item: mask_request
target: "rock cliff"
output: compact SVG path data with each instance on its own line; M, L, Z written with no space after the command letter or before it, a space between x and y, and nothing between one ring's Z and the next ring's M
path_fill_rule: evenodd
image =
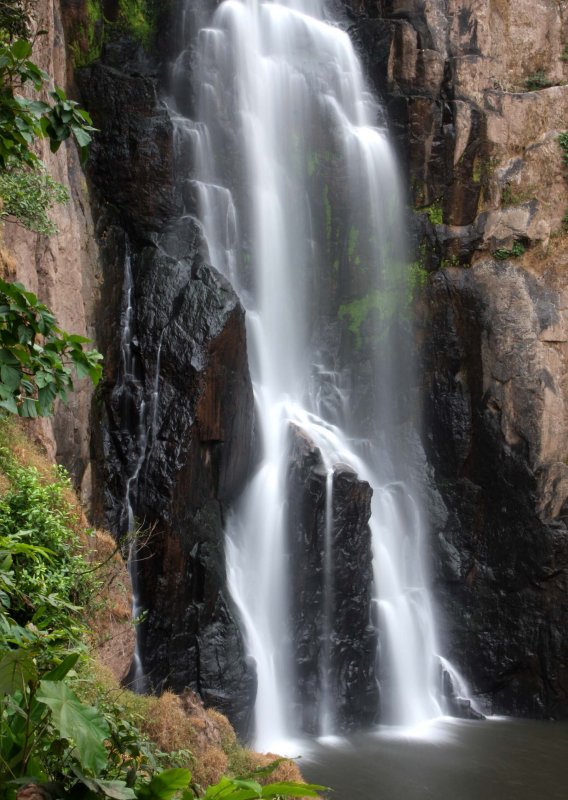
M296 716L303 729L317 735L320 721L328 710L319 707L327 701L333 705L332 719L327 721L331 728L344 730L370 724L377 718L378 686L375 671L377 632L372 624L371 593L372 571L371 536L368 523L371 512L372 488L346 467L336 466L331 482L331 530L326 531L327 474L319 450L299 428L292 426L290 434L290 461L287 489L289 495L288 512L289 551L292 562L297 565L293 577L291 609L295 671ZM326 586L326 550L334 566ZM329 645L328 653L324 652L326 641Z
M90 171L97 199L97 228L105 277L98 325L105 358L105 373L94 414L93 440L96 484L93 513L121 538L126 535L133 519L143 535L136 546L139 604L148 613L139 631L140 656L149 689L182 691L190 686L209 704L227 713L239 731L246 732L255 689L254 671L248 663L226 584L223 528L227 510L249 474L254 457L254 423L252 390L248 369L243 307L228 283L206 261L200 230L192 217L184 216L181 196L175 179L172 121L159 96L156 69L133 40L122 39L106 47L101 59L76 73L82 96L100 133L91 151Z
M424 402L425 501L430 517L434 584L450 658L460 666L489 711L558 717L567 715L568 664L566 659L568 456L568 348L567 235L563 228L568 173L558 139L568 119L567 2L491 0L347 0L335 3L359 49L370 80L385 102L387 116L407 178L418 267L429 276L417 302L418 386ZM95 239L83 177L71 144L44 158L54 176L71 187L72 201L58 213L59 236L49 240L5 227L5 239L18 261L17 276L54 309L62 326L80 333L93 333L106 358L105 381L93 413L94 513L123 534L129 492L138 521L150 532L149 559L140 561L142 604L150 610L141 635L142 653L153 684L181 690L188 684L246 729L254 682L226 589L222 531L224 515L254 463L254 424L242 308L230 286L210 268L195 224L176 224L184 203L175 179L171 121L160 98L162 70L124 37L106 47L103 58L76 73L82 94L101 132L93 149L90 172L96 208ZM90 391L82 388L46 434L77 480L89 485ZM68 73L58 3L41 0L37 25L49 33L40 43L42 64L63 85ZM321 553L323 485L315 454L298 454L290 477L315 495L311 545ZM368 547L365 512L369 501L364 484L343 472L336 480L347 509L353 500L357 511L344 521L362 554ZM126 262L132 272L133 330L129 345L135 369L125 382L122 358ZM368 602L365 592L348 593L342 625L349 625L351 610ZM85 9L80 0L63 3L69 31ZM360 697L373 690L371 668L352 678ZM362 650L372 648L372 630L358 633Z
M8 220L3 227L4 244L12 256L4 266L9 279L19 280L53 310L62 329L96 339L94 323L101 277L87 185L74 144L68 141L54 154L50 153L48 143L37 143L38 152L51 176L69 189L70 201L54 208L51 214L59 233L50 237L30 232ZM89 381L77 383L77 391L70 395L68 405L58 404L56 416L50 420L34 421L32 428L49 452L50 457L64 464L69 470L77 487L81 488L83 499L89 502L91 490L90 449L90 409L93 391ZM53 79L55 85L66 87L68 64L63 26L59 5L55 0L41 0L34 9L34 23L36 30L46 32L37 38L34 48L34 59Z
M545 716L567 715L568 673L566 638L568 539L566 516L568 493L568 385L566 381L568 346L566 273L568 253L565 223L568 170L559 138L568 120L567 51L568 4L551 0L509 3L472 0L387 0L377 3L348 3L349 28L356 39L370 76L387 105L389 121L407 173L419 267L431 272L419 305L417 332L421 346L420 378L424 407L424 442L440 496L430 493L435 589L445 622L450 657L462 668L490 711Z

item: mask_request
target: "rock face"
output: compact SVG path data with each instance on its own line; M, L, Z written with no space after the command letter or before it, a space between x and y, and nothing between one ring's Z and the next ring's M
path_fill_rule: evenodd
M566 717L568 692L566 649L568 442L566 235L560 228L566 202L566 170L557 138L568 118L567 62L560 57L568 35L565 3L549 0L487 3L477 0L347 0L336 4L358 46L370 79L381 94L417 212L412 221L421 268L431 274L419 302L420 390L424 399L425 474L432 478L424 496L430 513L435 588L445 627L447 651L491 711ZM157 73L135 44L123 40L108 46L103 59L78 75L84 99L102 133L92 151L91 176L97 198L97 233L105 266L97 315L98 342L106 357L106 378L94 414L96 475L95 512L123 532L127 493L142 525L152 533L139 561L141 605L150 610L141 634L142 657L153 685L181 690L189 685L245 729L255 685L226 591L222 529L224 513L248 474L254 451L252 396L247 372L243 312L230 287L206 263L198 231L192 223L176 224L184 204L175 182L171 124L160 100ZM371 490L348 471L337 470L334 481L335 546L342 555L334 578L338 598L330 655L330 684L338 694L341 725L350 726L376 706L373 662L375 632L367 625L368 513ZM290 505L291 547L302 552L307 568L296 575L294 619L300 666L298 695L308 729L314 726L321 654L316 630L322 630L325 474L314 446L294 434L289 480L300 502ZM51 162L73 185L72 219L62 219L58 242L11 240L20 262L35 266L19 276L53 306L63 327L89 331L96 278L88 219L74 151L68 146ZM78 394L78 408L55 420L59 450L79 478L86 472L88 396ZM125 264L132 270L133 330L128 344L135 369L124 381L121 324L125 319ZM53 46L53 71L64 84L60 26L52 3L39 3ZM76 12L80 0L67 0L64 7ZM201 2L190 13L200 17Z
M254 454L253 395L248 371L244 312L230 285L203 260L200 232L192 219L178 220L180 210L173 172L172 123L158 99L158 82L134 44L124 41L106 49L104 58L78 75L85 101L101 131L92 153L92 178L99 194L98 236L102 243L105 280L99 325L106 357L105 379L96 413L103 436L95 441L98 485L96 511L119 537L127 532L131 512L144 532L137 547L136 566L139 604L148 612L139 632L139 650L148 686L159 691L168 688L180 693L190 686L209 704L227 713L238 730L245 734L255 690L254 668L246 661L242 639L226 586L223 525L225 513L249 474Z
M392 2L347 4L348 20L372 81L385 99L392 132L406 170L414 207L426 210L413 218L420 267L432 273L420 299L417 332L422 350L420 382L425 404L424 441L437 490L428 493L434 556L435 588L445 621L448 654L466 674L490 711L562 718L568 713L566 602L568 558L566 455L568 450L566 362L568 358L566 272L566 235L560 222L566 210L567 172L558 138L568 119L567 65L563 53L568 17L567 5L550 0L487 3L476 0L396 0Z
M563 454L566 426L563 348L566 322L565 301L559 309L557 296L530 275L508 263L498 264L491 260L479 262L469 270L450 269L434 277L430 295L434 305L432 334L426 345L427 412L430 454L437 467L438 485L451 514L435 531L435 575L440 601L449 622L448 639L451 659L460 664L492 712L561 717L566 714L566 640L568 537L565 526L566 468Z
M51 176L69 189L70 199L66 204L55 207L50 215L58 229L59 234L49 237L30 232L9 221L3 225L3 239L13 260L6 272L8 279L20 281L54 312L58 323L62 329L95 339L94 320L100 277L97 246L95 241L88 193L75 145L68 141L54 154L50 153L48 143L38 143L39 155ZM50 458L64 464L70 472L76 486L81 489L84 501L90 501L89 417L93 386L85 380L77 383L76 391L70 395L68 405L59 404L54 419L34 421L32 430L47 448ZM46 32L36 40L34 47L34 61L50 75L58 86L66 86L67 62L64 37L58 3L51 0L43 0L34 5L34 22L36 29Z
M317 734L326 698L331 701L334 719L329 721L333 729L345 730L374 722L378 703L378 689L375 671L377 632L371 621L371 593L372 573L371 537L368 525L372 492L368 483L362 481L347 467L336 466L332 479L331 528L326 532L326 511L327 477L320 452L300 429L291 425L290 462L288 477L288 521L290 558L295 567L291 589L292 605L291 611L296 670L295 676L297 705L294 715L305 731ZM333 552L333 569L326 574L326 547ZM332 541L326 545L327 535Z

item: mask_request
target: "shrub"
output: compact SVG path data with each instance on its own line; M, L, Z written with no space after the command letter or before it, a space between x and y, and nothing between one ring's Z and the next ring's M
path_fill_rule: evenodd
M55 204L65 204L69 199L69 192L64 186L54 180L40 167L33 168L18 166L0 172L0 195L3 204L0 213L0 217L12 216L19 223L29 230L46 235L52 235L57 233L56 226L47 214Z
M522 242L519 241L515 241L511 249L500 248L494 251L493 255L495 259L500 260L505 260L510 258L514 258L522 256L525 253L526 249Z
M550 87L555 84L548 78L543 70L539 70L525 78L524 85L526 91L534 91Z

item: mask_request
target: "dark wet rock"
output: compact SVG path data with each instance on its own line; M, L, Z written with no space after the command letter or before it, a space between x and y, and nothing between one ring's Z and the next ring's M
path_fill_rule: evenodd
M255 689L254 669L247 662L235 612L226 587L223 522L226 506L235 498L249 473L254 450L252 387L248 376L243 309L228 283L193 252L193 260L172 258L149 246L131 257L134 287L136 373L129 385L107 381L102 393L105 427L102 449L107 522L113 530L124 534L127 482L138 468L137 491L133 501L135 515L144 531L138 555L139 601L148 614L140 629L141 656L147 680L156 691L168 688L181 693L187 686L199 692L205 701L226 713L242 733L246 732Z
M149 689L196 690L205 702L226 713L241 734L247 735L256 688L255 668L247 659L236 615L226 584L224 544L225 514L250 474L255 451L253 397L248 368L243 308L228 282L203 260L206 252L198 226L190 217L181 218L175 174L172 123L160 96L159 70L133 40L120 38L105 47L102 59L77 72L83 100L99 130L90 152L89 170L98 203L97 231L104 268L98 319L99 343L105 357L105 374L93 414L95 473L94 514L120 538L128 527L126 498L128 492L136 521L142 532L138 551L138 599L147 616L139 629L140 652ZM132 271L132 375L125 381L121 338L125 315L124 277L127 261Z
M564 517L568 487L558 462L567 423L555 366L557 354L547 341L565 337L553 300L544 283L508 263L482 262L470 270L447 270L435 276L428 294L432 313L425 348L426 428L428 454L435 468L437 485L449 513L435 531L434 548L435 589L446 621L447 656L463 671L488 712L562 718L568 713L568 670L565 620L568 613L568 534Z
M330 614L326 614L325 552L326 548L326 472L319 451L303 431L292 424L290 434L290 464L288 474L288 521L290 556L294 565L291 592L293 641L296 657L295 683L297 703L295 715L304 730L317 734L326 692L333 708L332 729L346 730L372 723L376 716L378 693L375 671L377 633L371 622L371 538L368 524L372 491L368 483L360 480L347 466L336 465L334 471L332 501L332 531L333 569L327 595Z
M147 73L137 61L138 49L128 41L122 43L118 42L106 48L107 60L100 61L78 71L77 78L83 100L93 119L93 123L99 130L90 149L89 172L104 202L114 206L131 229L138 235L149 230L160 231L179 209L174 184L173 134L171 121L165 107L158 97L159 89L157 78L151 73Z

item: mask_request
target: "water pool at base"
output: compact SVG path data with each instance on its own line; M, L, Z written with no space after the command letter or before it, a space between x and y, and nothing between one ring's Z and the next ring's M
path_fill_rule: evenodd
M335 800L480 800L568 800L568 723L529 721L500 718L478 722L455 720L445 718L422 730L407 732L379 728L376 733L358 734L348 738L311 743L299 763L305 780L329 786L334 790L329 796Z

